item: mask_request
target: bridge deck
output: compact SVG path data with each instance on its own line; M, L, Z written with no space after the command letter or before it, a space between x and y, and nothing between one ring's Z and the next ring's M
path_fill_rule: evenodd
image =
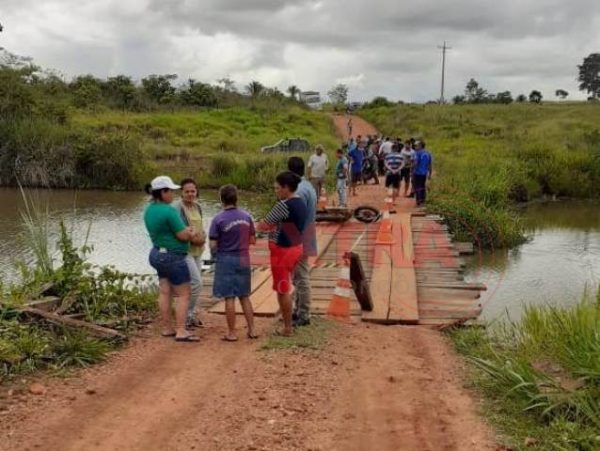
M311 261L312 313L316 315L326 314L327 308L332 297L344 252L353 251L361 261L373 304L373 311L363 311L355 296L351 300L350 314L367 321L385 324L419 324L442 325L477 317L481 310L478 299L485 286L465 282L462 275L463 264L459 257L461 253L467 253L473 249L463 243L454 244L447 229L436 216L428 216L421 210L415 208L413 199L400 198L391 215L393 244L376 244L380 222L368 225L352 220L342 224L318 223L317 230L319 255ZM251 300L257 316L276 316L279 312L276 296L271 288L271 275L268 266L268 252L266 240L260 240L252 252L253 271ZM367 205L383 208L386 192L382 185L359 185L357 197L349 197L351 208ZM224 313L224 304L211 297L212 287L212 276L209 271L205 276L201 303L213 313ZM241 315L241 310L238 304L236 308Z

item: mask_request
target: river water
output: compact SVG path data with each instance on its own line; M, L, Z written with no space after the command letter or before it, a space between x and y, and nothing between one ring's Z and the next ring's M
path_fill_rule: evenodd
M600 204L591 202L555 202L529 205L522 213L530 238L528 242L511 251L480 252L468 260L466 278L471 281L484 282L489 289L482 294L483 316L488 320L504 316L508 312L511 318L518 318L524 304L568 304L578 302L586 288L593 292L600 278ZM56 235L60 218L73 229L76 244L83 244L89 227L88 244L94 246L89 261L100 265L111 264L124 271L136 273L153 273L146 260L150 242L141 219L148 198L144 193L95 191L29 191L30 195L41 205L49 205L51 229ZM0 189L0 272L4 279L13 279L15 275L14 260L33 261L23 238L23 225L20 218L23 202L20 191L12 189ZM259 216L271 200L271 196L259 196L248 193L240 193L240 205ZM215 191L201 192L200 199L204 212L205 229L220 208Z

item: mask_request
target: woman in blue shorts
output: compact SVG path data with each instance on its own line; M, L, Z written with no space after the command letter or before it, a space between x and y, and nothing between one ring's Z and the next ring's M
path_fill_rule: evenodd
M144 222L151 239L153 246L150 252L149 260L152 267L157 271L159 279L159 304L162 327L162 335L166 337L175 337L175 341L188 342L200 341L198 337L187 332L186 327L186 321L190 296L190 274L186 259L191 242L200 238L199 232L190 227L186 227L176 209L170 205L173 201L174 195L173 191L181 188L166 176L159 176L152 180L151 184L146 186L146 192L152 195L152 200L144 212ZM173 327L171 308L171 297L177 298L175 318L175 327Z

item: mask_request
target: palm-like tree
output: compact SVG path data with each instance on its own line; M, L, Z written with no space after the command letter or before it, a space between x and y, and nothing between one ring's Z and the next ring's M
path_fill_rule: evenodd
M257 81L251 81L246 87L245 89L248 94L253 97L255 97L261 94L262 94L265 89L265 86L261 83Z
M296 85L292 85L288 87L287 91L292 99L297 99L298 96L300 92L300 90Z

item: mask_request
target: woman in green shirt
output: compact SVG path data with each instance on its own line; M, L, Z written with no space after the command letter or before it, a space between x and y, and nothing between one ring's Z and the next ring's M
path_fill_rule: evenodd
M144 212L144 222L150 236L153 246L150 252L149 261L152 267L156 269L159 279L159 306L161 315L162 329L162 336L174 336L176 341L192 342L199 341L198 337L188 333L186 329L186 321L190 296L190 285L191 277L186 261L186 257L189 251L190 243L200 238L199 233L192 227L186 227L177 211L170 205L173 201L174 195L173 191L181 188L166 176L159 176L152 180L151 184L146 186L146 192L152 195L152 200ZM173 327L171 309L171 297L177 297L175 317L175 327Z
M202 210L198 198L198 191L196 182L191 178L186 178L180 182L182 193L181 200L175 202L174 206L177 210L186 226L190 226L199 232L200 237L196 240L192 241L186 260L190 272L191 280L191 295L188 309L187 324L188 328L202 327L202 321L198 318L199 310L197 305L199 300L202 288L201 268L202 264L202 256L206 239L203 225Z

